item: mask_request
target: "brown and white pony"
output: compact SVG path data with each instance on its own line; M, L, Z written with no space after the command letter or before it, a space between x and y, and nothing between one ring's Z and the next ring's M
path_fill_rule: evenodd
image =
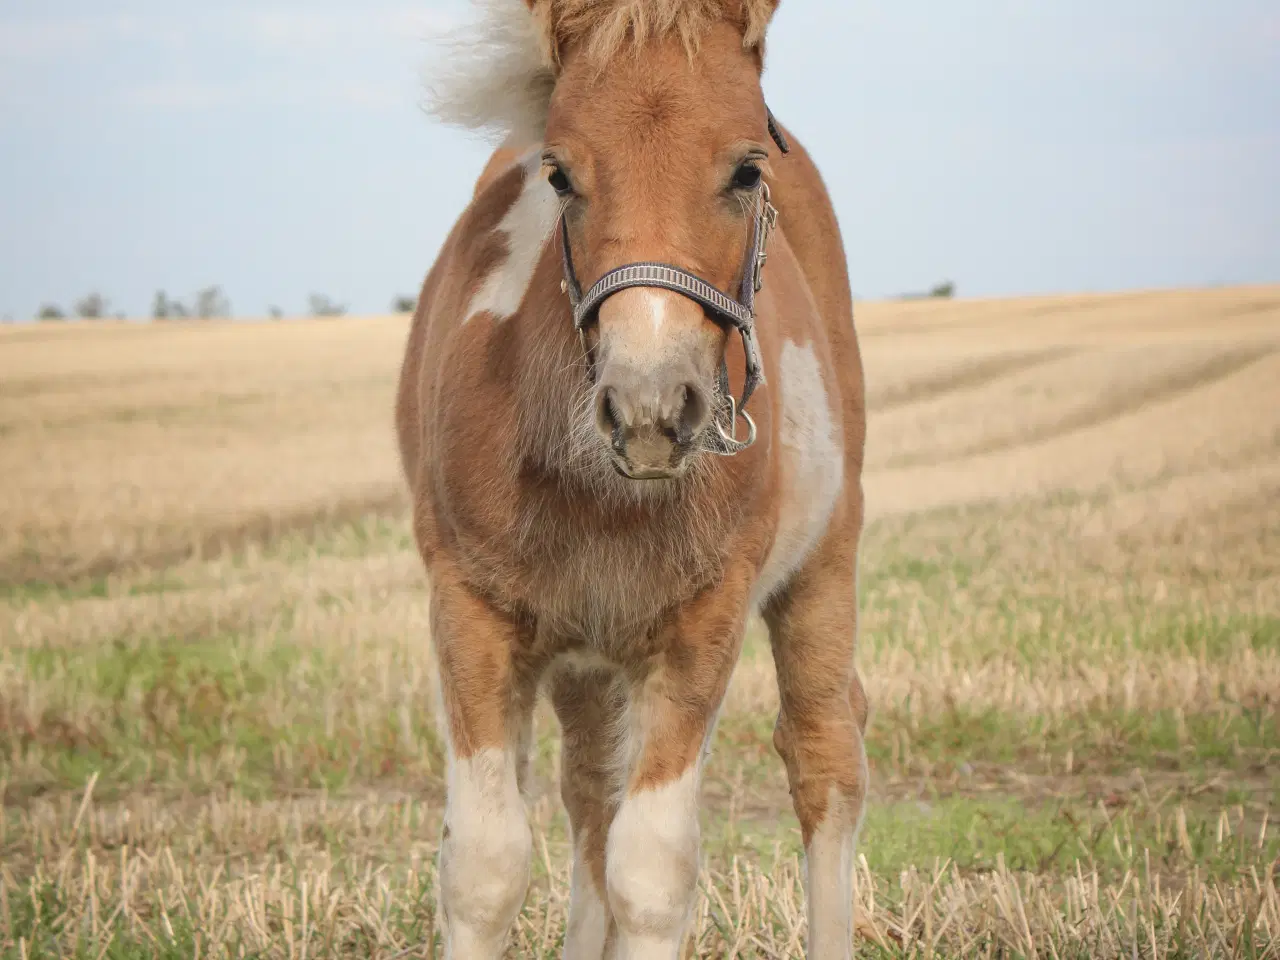
M439 864L439 896L449 958L499 957L527 890L532 847L524 799L536 692L547 689L563 729L562 793L572 825L574 860L566 958L673 958L682 947L695 896L699 860L698 777L751 613L761 613L769 629L782 703L773 740L785 763L806 852L809 957L851 956L854 839L864 805L866 699L855 667L857 554L863 518L864 387L840 232L820 175L799 143L771 125L761 90L764 33L778 0L489 0L477 45L451 61L452 83L436 91L436 112L469 127L501 127L507 134L426 279L404 360L396 413L403 464L413 496L415 534L431 583L431 616L448 750L448 799ZM743 412L736 406L757 348L763 381ZM758 251L769 255L758 294L752 281ZM782 217L768 238L769 198Z

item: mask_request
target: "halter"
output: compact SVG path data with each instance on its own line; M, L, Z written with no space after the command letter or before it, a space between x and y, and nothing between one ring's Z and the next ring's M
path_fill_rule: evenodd
M735 400L730 389L726 362L722 356L717 388L725 402L716 407L714 444L705 448L710 452L729 457L750 447L756 441L757 427L745 408L756 388L765 381L755 331L755 296L762 288L768 240L777 223L778 212L772 204L768 185L761 179L750 245L742 267L738 298L730 297L705 280L676 266L655 262L625 264L604 274L584 296L574 268L566 219L562 212L559 227L564 278L561 287L573 308L573 318L594 380L586 339L589 328L598 322L598 309L607 298L627 288L650 287L673 291L699 304L715 321L739 331L744 348L746 371L741 400ZM784 155L789 152L789 144L766 106L769 133ZM746 422L748 432L744 441L737 438L736 423L739 416ZM728 428L720 421L720 413L727 407Z

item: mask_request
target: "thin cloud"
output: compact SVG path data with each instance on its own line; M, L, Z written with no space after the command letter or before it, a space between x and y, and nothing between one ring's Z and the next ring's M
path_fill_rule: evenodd
M27 63L56 62L75 55L81 55L125 42L175 48L187 44L192 33L188 26L170 17L148 17L121 14L115 15L54 16L19 19L0 19L0 58Z
M0 20L0 58L10 61L38 62L56 59L88 50L95 45L98 27L102 18L88 17L11 20Z
M181 111L219 107L236 103L247 98L248 91L236 86L213 84L160 83L127 88L122 92L119 99L126 106L146 109L177 110Z
M51 62L124 43L140 43L174 49L189 46L196 33L214 32L225 38L270 50L303 54L336 51L353 44L376 43L423 39L447 28L459 19L457 12L449 9L423 9L419 6L398 4L341 10L303 10L287 7L262 7L252 10L213 10L186 17L172 15L97 15L0 18L0 60L27 64Z
M300 53L318 53L335 51L358 44L422 39L452 25L459 18L453 12L444 10L424 10L416 6L393 6L346 10L306 11L279 8L255 11L235 17L253 44L273 50Z
M0 17L0 110L37 109L73 95L54 84L39 83L37 71L62 70L66 64L86 65L125 55L140 67L127 76L106 76L107 84L74 92L74 96L137 110L179 111L215 109L246 104L293 106L322 100L378 110L417 102L416 65L429 56L427 42L457 21L459 11L443 5L434 9L392 1L359 9L301 9L279 4L148 15L112 15ZM211 69L210 61L242 63L240 70ZM403 84L388 75L400 68Z

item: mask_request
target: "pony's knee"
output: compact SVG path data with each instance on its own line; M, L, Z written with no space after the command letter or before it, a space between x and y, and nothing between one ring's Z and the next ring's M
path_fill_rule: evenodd
M784 762L788 761L789 755L789 742L787 738L783 717L780 712L775 724L772 740L775 751L783 758Z
M866 755L860 719L852 704L829 703L825 710L793 715L780 714L774 735L774 744L786 766L793 803L806 841L827 817L833 797L839 799L838 808L858 819L864 805L868 776Z
M626 939L666 944L680 938L690 913L697 882L699 847L696 771L691 767L681 778L654 789L640 791L625 798L609 831L606 864L609 904L620 933Z
M453 763L449 776L449 796L440 866L441 895L450 936L457 946L470 943L477 950L488 950L503 938L519 910L527 889L532 853L532 839L522 798L518 788L514 758L505 751L492 749Z

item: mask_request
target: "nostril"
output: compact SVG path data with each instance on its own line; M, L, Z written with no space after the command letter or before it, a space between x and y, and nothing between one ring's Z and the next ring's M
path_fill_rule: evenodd
M611 386L598 391L596 398L596 418L597 428L601 434L609 438L612 448L621 455L625 450L622 421L617 405L616 393Z
M676 431L681 443L689 443L706 425L710 416L710 403L705 391L695 383L687 383L682 386L683 401Z

